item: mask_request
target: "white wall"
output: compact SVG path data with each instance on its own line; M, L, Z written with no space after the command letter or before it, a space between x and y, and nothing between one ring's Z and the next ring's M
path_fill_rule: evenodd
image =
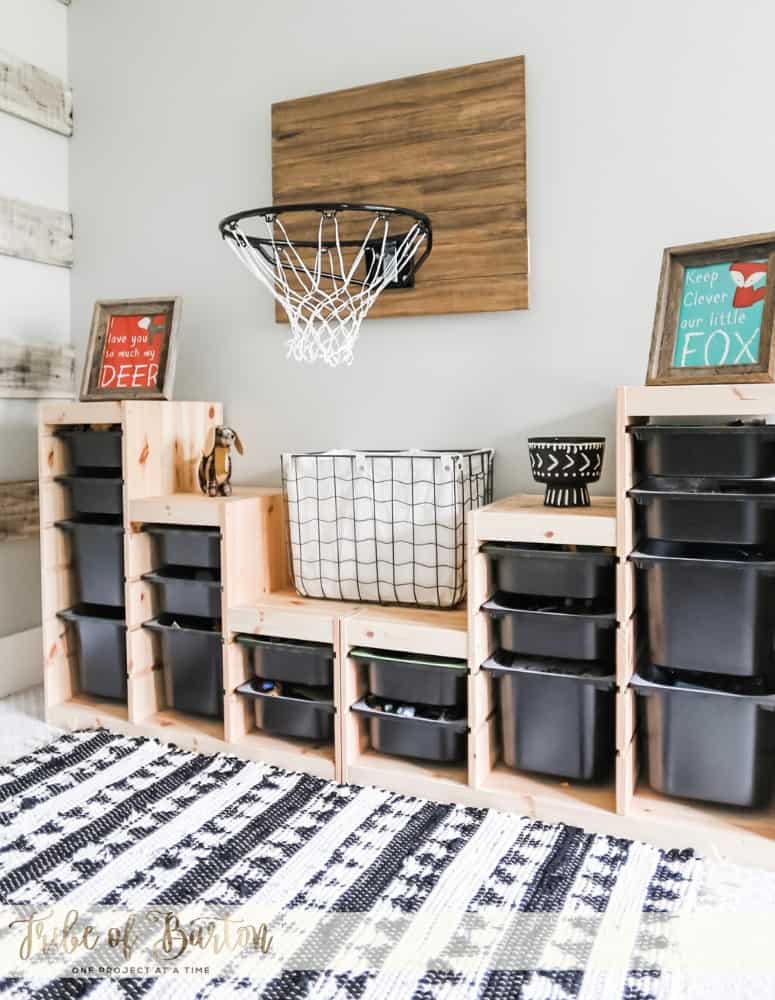
M183 340L178 365L177 398L222 398L248 449L238 468L239 479L278 481L278 455L282 450L342 447L495 445L498 450L496 492L530 486L525 439L534 433L613 433L615 385L642 381L646 367L661 249L670 244L775 229L775 202L771 178L775 139L767 114L775 7L767 0L746 0L733 8L719 0L585 0L419 0L258 3L254 0L75 0L70 13L71 74L77 98L76 132L71 147L71 202L76 218L77 262L73 274L73 334L82 351L95 298L179 293L184 297ZM274 101L521 53L527 56L529 216L532 249L531 308L528 312L367 322L352 369L334 371L298 366L283 359L284 328L274 326L270 300L219 241L216 222L228 212L270 201L270 105ZM613 454L609 453L602 490L613 485Z
M70 276L67 270L0 255L0 336L29 341L36 339L70 341ZM68 138L0 112L0 194L59 209L68 208ZM0 7L0 47L18 57L62 78L67 78L67 8L54 0L2 0ZM40 622L40 571L37 539L28 541L0 543L0 638L30 628ZM33 479L37 477L36 401L0 399L0 480ZM4 672L15 664L2 663L0 667ZM0 688L7 689L0 677Z

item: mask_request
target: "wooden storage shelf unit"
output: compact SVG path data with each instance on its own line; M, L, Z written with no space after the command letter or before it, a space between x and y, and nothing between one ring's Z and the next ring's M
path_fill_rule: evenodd
M369 745L368 720L360 718L349 709L366 693L366 679L363 666L348 654L356 648L467 660L467 616L464 609L442 610L384 606L361 606L350 616L342 619L342 710L341 714L343 766L344 780L349 783L381 786L397 792L445 801L474 803L475 797L469 783L467 763L441 763L377 752Z
M196 467L208 427L222 422L222 405L213 402L103 401L86 403L42 403L39 413L39 460L45 713L49 722L66 728L101 726L125 732L137 732L139 725L164 708L160 670L150 638L140 627L153 613L153 596L139 577L150 567L151 547L148 538L137 536L130 521L133 502L158 494L190 493L196 489ZM55 477L70 471L67 444L54 433L60 426L119 425L122 432L122 482L127 663L127 700L125 704L96 698L80 690L76 648L71 628L56 616L77 603L70 539L54 523L70 514L68 490ZM152 733L161 737L168 726L159 724Z
M142 697L135 705L134 717L139 724L167 730L167 738L194 740L220 741L219 750L239 726L241 703L233 697L233 691L243 679L241 671L234 669L239 652L233 642L228 623L230 605L242 602L256 602L284 578L284 555L282 551L282 495L277 488L235 487L232 496L212 498L196 493L178 493L166 496L140 498L130 503L130 540L135 542L135 561L131 569L135 591L132 612L133 664L143 673L150 669L154 682L144 687ZM219 528L220 535L221 599L221 636L223 644L224 721L197 717L166 708L161 677L162 662L159 638L141 625L156 614L154 586L140 578L142 574L160 567L155 544L143 526L149 524Z
M480 608L495 592L490 560L480 549L487 542L501 542L560 545L582 545L614 549L616 542L615 499L593 497L592 507L562 509L545 507L541 495L517 495L494 503L471 514L469 524L469 659L470 671L469 694L471 729L469 764L472 785L481 805L523 813L548 822L564 821L581 825L593 830L610 831L615 807L614 781L593 785L514 770L506 766L501 757L494 679L480 667L496 650L496 638L492 620Z
M342 781L341 760L341 706L339 665L341 660L340 620L356 611L356 606L350 603L302 598L288 586L284 586L264 595L260 601L232 606L228 613L228 627L231 636L229 666L231 691L253 675L247 651L232 639L237 634L254 635L331 644L334 655L334 702L337 709L334 722L334 741L330 744L277 736L262 731L256 727L254 705L250 699L235 693L230 694L228 739L236 753L293 770L300 770L333 780Z
M620 689L617 716L617 791L619 812L628 818L639 837L668 846L689 843L708 855L725 857L775 870L775 802L766 810L739 809L665 796L650 788L639 768L637 718L634 692L628 688L638 660L637 598L633 568L628 558L638 542L635 502L626 495L635 484L634 448L627 427L655 420L680 423L682 418L743 418L775 416L775 384L735 384L698 386L620 387L617 398L617 546L620 562L618 601L620 627L617 678Z

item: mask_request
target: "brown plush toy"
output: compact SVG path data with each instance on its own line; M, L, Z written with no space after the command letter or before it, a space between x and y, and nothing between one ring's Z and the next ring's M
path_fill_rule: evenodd
M198 469L198 478L201 491L209 497L230 496L232 492L230 481L232 469L230 450L233 444L239 454L243 455L243 445L238 435L232 428L225 426L210 427Z

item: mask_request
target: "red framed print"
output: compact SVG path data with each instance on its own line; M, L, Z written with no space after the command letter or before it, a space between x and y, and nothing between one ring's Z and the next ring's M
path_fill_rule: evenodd
M172 397L180 313L180 298L100 301L95 303L90 336L80 395L81 401L108 399L168 399Z

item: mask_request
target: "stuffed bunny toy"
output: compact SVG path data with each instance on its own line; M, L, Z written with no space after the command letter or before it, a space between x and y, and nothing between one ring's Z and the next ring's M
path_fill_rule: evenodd
M233 493L230 481L232 469L230 450L233 444L239 454L243 455L243 445L237 433L228 426L210 427L198 469L198 476L201 492L211 497L222 496L228 497Z

